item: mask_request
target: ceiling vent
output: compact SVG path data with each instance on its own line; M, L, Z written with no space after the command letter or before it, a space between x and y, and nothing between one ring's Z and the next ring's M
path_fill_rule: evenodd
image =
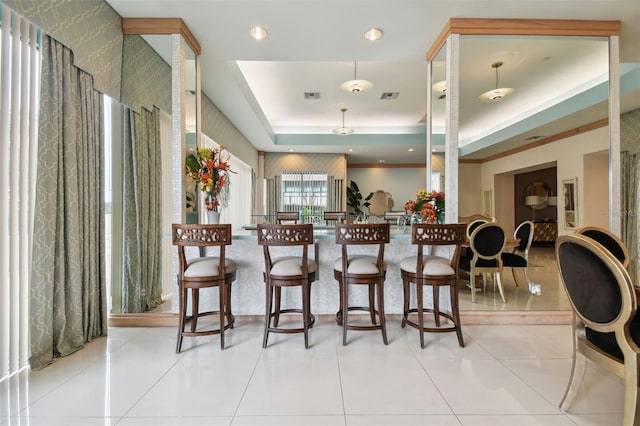
M305 92L304 94L304 98L313 100L316 99L320 99L320 93L318 92Z
M383 92L380 99L385 100L396 100L399 94L398 92Z
M531 136L526 138L525 141L530 141L539 139L544 138L544 136L534 135L536 136Z

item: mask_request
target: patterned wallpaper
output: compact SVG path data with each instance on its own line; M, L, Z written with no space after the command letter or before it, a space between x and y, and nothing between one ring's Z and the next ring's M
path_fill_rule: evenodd
M235 126L215 105L210 99L203 94L201 99L202 111L201 118L202 122L201 127L202 132L218 143L225 145L229 151L242 160L255 170L258 168L258 155L256 149Z
M140 35L125 35L122 53L122 86L120 102L139 112L141 107L152 110L155 105L170 114L172 110L171 85L171 68L147 43Z
M627 150L631 153L640 153L640 109L621 115L621 150L623 151Z
M104 0L35 0L31 1L19 0L1 0L1 2L41 28L48 34L68 47L74 52L75 65L93 75L95 88L119 101L120 93L122 54L122 34L120 17Z
M265 173L265 178L269 179L279 175L284 171L295 172L307 171L326 172L337 179L346 179L346 158L344 154L300 154L278 153L266 153L264 163Z

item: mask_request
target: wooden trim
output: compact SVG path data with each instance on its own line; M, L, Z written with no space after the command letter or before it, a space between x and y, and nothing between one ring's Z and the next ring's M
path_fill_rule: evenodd
M545 35L568 36L615 36L620 34L621 21L584 20L514 19L486 19L464 18L451 18L427 52L426 59L431 62L451 34L472 35Z
M481 160L467 160L467 162L472 162L477 161L482 163L510 156L511 155L538 147L564 139L584 133L586 133L608 125L608 118L607 118L579 127L542 139L533 142L495 155L487 157Z
M354 164L347 164L347 169L352 168L425 168L427 163L401 163L397 164L389 163L390 164L384 163L358 163Z
M491 325L527 324L541 325L564 324L572 324L573 318L573 311L460 311L462 325L480 325L484 324ZM178 327L178 314L172 313L159 314L153 313L146 313L142 314L113 314L108 317L108 327ZM260 315L237 315L236 319L238 323L249 322L262 322L264 317ZM316 320L324 322L334 322L334 315L321 315L316 315ZM389 314L386 318L399 321L403 318L401 314Z
M460 311L460 320L463 325L480 325L484 324L497 325L512 325L516 324L529 325L551 325L556 324L558 325L573 324L573 311L475 311Z
M111 314L108 318L108 327L178 327L178 313L143 313L141 314Z
M265 156L265 151L260 151L259 149L258 154L258 156Z
M198 41L181 18L122 18L122 31L124 35L129 34L181 34L184 38L186 42L196 55L201 55L201 48Z

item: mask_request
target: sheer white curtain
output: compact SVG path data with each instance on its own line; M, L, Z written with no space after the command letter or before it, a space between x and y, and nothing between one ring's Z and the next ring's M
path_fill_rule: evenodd
M40 59L37 28L1 4L2 14L0 52L0 236L0 328L0 382L28 366L29 346L28 289L29 289L35 184L35 165L36 161Z
M231 169L235 172L230 175L230 189L229 206L221 209L220 223L230 223L233 229L239 229L244 225L251 223L252 199L252 168L231 153L230 164ZM204 134L202 134L202 147L214 148L220 145ZM201 193L199 202L200 210L200 217L205 216L204 207L204 199Z

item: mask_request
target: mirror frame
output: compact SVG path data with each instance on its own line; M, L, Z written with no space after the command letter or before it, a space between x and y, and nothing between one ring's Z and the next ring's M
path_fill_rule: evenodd
M188 53L187 49L191 49L195 58L195 95L196 100L195 111L195 123L196 145L200 146L201 136L201 89L200 62L201 48L199 43L181 18L122 18L122 35L171 35L171 51L172 103L171 107L172 127L172 173L177 173L181 175L182 179L179 185L174 184L171 192L172 206L183 206L172 210L172 220L177 223L184 223L186 216L186 175L184 171L186 152L186 136L187 132L186 113L186 58ZM177 319L177 313L158 314L145 312L146 313L131 313L109 314L109 326L175 326ZM172 272L171 276L175 277L178 265L173 255ZM163 235L163 239L170 238L170 235Z
M446 223L453 223L458 221L458 192L457 188L458 164L459 76L459 55L460 35L509 35L590 36L609 37L609 96L608 100L609 148L609 194L609 212L620 211L621 205L620 181L621 177L620 134L619 34L621 25L620 21L513 19L492 19L452 18L447 23L432 46L428 49L426 57L431 71L432 63L442 48L446 49L447 70L446 74L447 90L445 120L445 191L447 198ZM609 220L609 229L619 236L621 230L621 216L610 213ZM432 116L431 88L428 84L427 117ZM427 122L428 148L430 148L431 132L430 118ZM429 154L427 160L427 171L431 168Z

